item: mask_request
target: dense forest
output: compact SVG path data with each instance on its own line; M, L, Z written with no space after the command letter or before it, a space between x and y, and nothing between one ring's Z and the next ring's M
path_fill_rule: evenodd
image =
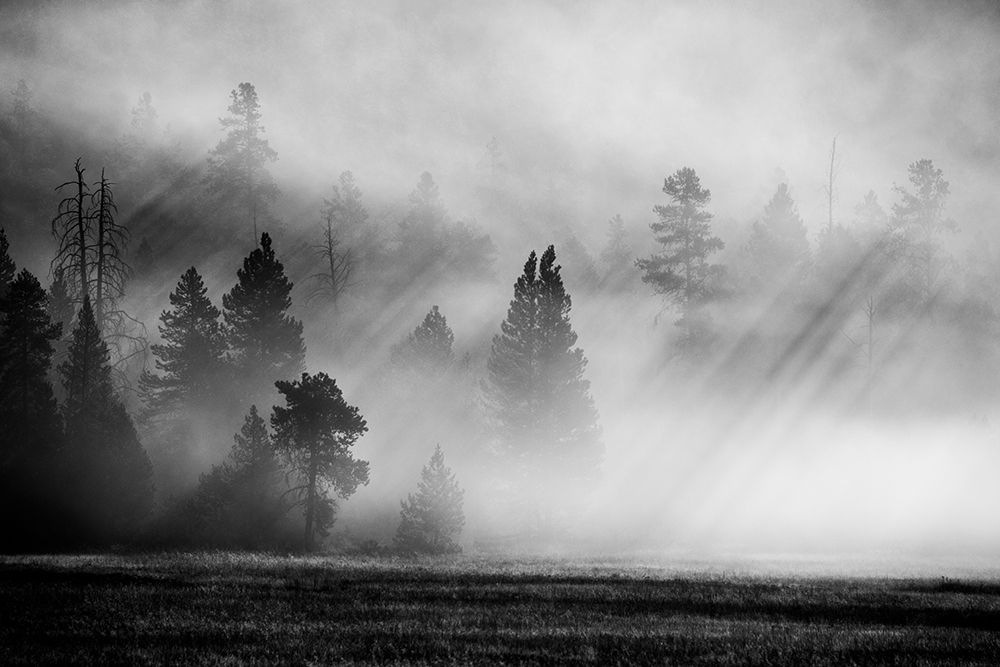
M886 488L913 495L933 477L934 457L948 451L972 466L995 461L993 416L1000 396L1000 257L977 221L956 217L979 184L959 182L933 155L914 154L859 190L842 187L844 156L854 149L833 131L823 138L822 191L802 190L782 170L733 190L757 189L736 214L716 215L712 198L734 187L700 166L697 154L664 158L643 184L586 183L602 196L573 200L575 190L553 180L531 179L524 155L488 133L456 162L469 166L461 180L416 170L407 184L333 156L322 174L283 146L282 126L269 124L269 91L242 80L217 91L217 115L198 120L217 140L175 130L151 93L137 90L117 114L86 130L35 97L37 82L26 76L3 82L0 108L0 408L3 425L0 482L6 551L118 545L271 549L328 548L442 552L520 544L658 543L718 515L745 526L797 493L857 519ZM943 489L976 488L956 506L982 506L980 478L957 475L949 462L942 471ZM809 481L867 465L860 490ZM808 520L791 514L760 533L767 540ZM592 205L635 190L649 194L598 210ZM321 192L288 175L303 169L326 184ZM934 527L952 523L943 509Z

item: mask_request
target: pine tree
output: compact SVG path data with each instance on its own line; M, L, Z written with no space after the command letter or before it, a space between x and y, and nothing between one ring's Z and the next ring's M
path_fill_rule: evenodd
M240 431L233 436L234 442L226 461L202 476L198 489L189 508L197 525L193 531L196 542L232 548L261 548L277 545L280 539L279 523L289 509L285 497L282 471L264 420L259 416L256 406L251 406Z
M16 271L16 264L9 254L9 243L4 228L0 227L0 300L4 297L11 283L14 279Z
M413 373L417 378L430 379L438 377L449 368L454 359L453 349L454 335L445 317L440 311L437 305L434 305L424 319L404 341L393 348L391 361L398 371Z
M72 499L79 540L102 542L125 538L134 532L152 506L152 468L128 414L113 392L108 347L101 338L89 300L85 297L72 338L67 361L60 366L66 398L62 409L68 435L64 462L69 475L65 490L67 499Z
M626 289L635 273L634 254L628 242L625 223L620 214L616 214L608 221L607 240L599 256L599 260L603 267L601 281L602 286L618 290Z
M302 336L302 322L286 314L292 303L290 295L292 284L285 275L282 263L277 260L268 233L261 235L260 245L244 260L242 269L237 271L238 283L223 297L224 317L227 326L229 347L235 363L238 384L248 393L247 405L260 402L272 395L270 388L275 380L294 377L303 370L305 348Z
M804 282L810 267L811 257L806 228L798 213L797 208L790 194L787 184L781 183L765 208L762 217L753 223L749 240L742 250L745 263L745 274L744 286L749 292L772 294L789 290L797 290Z
M904 274L901 280L910 294L911 307L918 308L928 304L933 294L935 285L944 265L941 248L940 237L944 232L956 230L955 223L944 216L944 208L949 192L950 185L943 177L943 171L935 167L931 160L923 159L909 165L908 173L911 190L897 184L894 189L900 200L892 206L891 232L887 242L888 254L900 267Z
M660 220L649 225L658 241L663 247L661 253L637 261L636 265L643 273L642 280L653 287L654 291L679 305L682 317L678 324L683 327L687 339L695 335L694 323L697 311L713 293L721 268L708 262L709 256L725 247L722 240L711 234L710 222L713 215L704 209L711 200L711 192L701 186L700 180L693 169L684 167L665 179L663 191L670 199L670 203L653 207Z
M442 554L462 551L457 541L464 525L463 498L464 494L450 468L445 465L444 455L439 444L427 465L423 467L417 493L408 495L407 501L401 502L401 521L394 540L395 545L399 550Z
M253 231L254 243L258 242L258 223L270 221L269 206L279 195L279 191L265 165L276 160L278 156L264 137L265 129L260 123L261 119L260 105L256 88L250 83L244 82L231 92L231 102L228 108L230 116L219 120L223 130L229 132L212 152L209 159L211 186L215 193L233 203L241 203Z
M275 429L274 442L299 484L293 489L298 492L305 516L304 549L312 549L316 534L323 533L333 521L336 502L327 497L325 489L329 486L344 500L353 494L359 485L367 485L369 476L369 465L367 461L355 459L350 451L360 436L367 432L367 424L356 407L347 404L335 380L323 373L312 375L302 373L301 379L293 382L281 381L275 383L280 393L285 397L286 407L274 406L270 424Z
M160 376L147 371L139 381L148 408L152 413L165 416L200 408L205 408L218 403L219 392L225 379L225 339L220 320L220 312L209 300L202 278L192 266L182 276L169 298L172 309L161 312L159 331L164 343L151 345Z
M587 362L580 348L574 347L577 337L569 321L571 301L563 286L553 246L549 246L539 262L532 251L514 287L514 295L500 333L494 337L484 390L496 429L498 452L514 466L517 475L531 486L544 485L546 476L557 473L563 478L586 480L595 476L601 457L597 413L584 372Z
M61 336L61 325L52 323L46 309L46 293L36 278L26 270L22 270L10 284L6 294L0 301L0 419L4 425L2 439L5 444L0 459L5 469L12 461L40 454L33 449L55 447L59 429L58 415L48 374L53 354L53 342Z
M0 421L3 429L0 438L0 524L4 529L3 548L46 548L57 542L53 528L62 520L56 510L58 481L56 456L61 444L61 424L48 374L53 352L52 341L60 336L60 325L52 323L46 311L46 294L36 278L26 270L22 270L10 284L5 297L0 300Z

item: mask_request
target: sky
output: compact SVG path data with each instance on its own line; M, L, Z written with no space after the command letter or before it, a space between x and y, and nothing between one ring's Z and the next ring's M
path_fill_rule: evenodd
M995 3L844 2L295 2L178 2L9 3L0 10L0 75L10 89L19 77L30 81L38 103L84 130L119 132L140 94L149 91L165 125L211 148L221 135L215 119L225 114L229 91L243 80L256 84L271 145L280 153L274 175L310 187L326 187L342 170L351 169L368 192L408 193L422 170L434 173L450 206L462 217L468 178L495 136L515 177L577 200L599 226L617 211L646 223L666 175L683 166L693 166L712 192L715 215L744 222L757 216L780 180L788 180L807 225L816 231L826 222L826 182L831 141L838 137L835 218L846 221L869 188L891 205L893 183L905 183L907 164L925 157L933 159L953 185L952 213L966 229L986 228L998 208L990 186L1000 174L1000 12Z

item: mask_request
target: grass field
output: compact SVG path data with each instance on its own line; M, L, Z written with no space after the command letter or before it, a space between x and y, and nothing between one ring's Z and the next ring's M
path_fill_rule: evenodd
M200 554L7 557L0 559L0 664L83 663L390 663L461 662L637 664L1000 664L1000 581L973 579L781 576L611 561L458 557L441 560L410 560L390 558L294 558L220 553Z

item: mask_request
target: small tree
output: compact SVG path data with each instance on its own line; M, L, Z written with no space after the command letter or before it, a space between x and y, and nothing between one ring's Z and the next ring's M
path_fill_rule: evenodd
M283 455L291 471L298 478L298 485L292 488L298 493L305 515L304 549L312 549L316 533L325 531L333 522L335 502L326 496L324 485L329 484L340 498L345 499L353 495L359 485L367 485L369 477L369 465L367 461L355 459L350 451L360 436L367 432L367 425L356 407L347 404L335 380L321 372L315 375L303 373L300 380L275 382L277 389L285 397L286 407L275 406L271 417L275 446Z
M443 452L438 444L427 466L423 467L417 493L408 495L407 501L401 502L401 520L394 542L397 548L406 551L437 553L454 553L462 550L456 541L464 525L463 500L464 492L459 486L452 471L445 464Z
M264 419L260 417L255 406L251 406L240 431L233 436L234 443L226 461L201 477L198 490L187 508L196 524L193 531L189 527L186 532L194 532L195 541L229 547L256 548L276 545L280 540L278 525L289 509L285 499L282 469L277 459Z
M453 349L454 335L445 318L436 304L424 319L405 340L394 347L392 353L392 363L400 371L409 371L423 378L440 376L452 363L454 359Z

